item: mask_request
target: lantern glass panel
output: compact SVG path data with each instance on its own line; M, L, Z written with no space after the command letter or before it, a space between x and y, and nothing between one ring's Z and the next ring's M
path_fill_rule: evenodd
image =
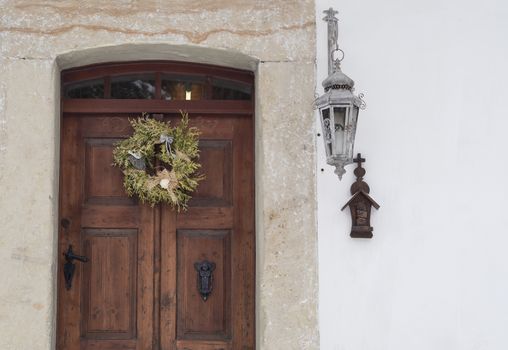
M348 159L352 159L353 157L354 150L353 150L355 138L356 128L358 115L359 111L359 107L354 105L351 107L350 112L351 115L349 124L351 129L349 135L348 149L347 153Z
M330 108L326 108L321 110L322 122L323 137L325 145L325 149L327 157L331 156L333 154L332 149L332 132L331 127L330 112Z
M334 107L334 134L335 140L334 144L335 150L334 154L338 155L340 154L344 154L345 150L346 128L346 114L348 109L345 107Z

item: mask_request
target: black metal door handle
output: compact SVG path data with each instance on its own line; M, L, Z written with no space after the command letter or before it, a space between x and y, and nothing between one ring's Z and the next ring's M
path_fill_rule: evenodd
M63 254L66 260L64 267L64 271L65 285L67 290L70 290L72 287L72 281L75 271L75 264L72 262L75 260L82 262L88 262L89 259L85 256L78 255L74 253L72 249L72 245L69 245L67 251Z
M83 262L87 262L88 260L89 259L85 256L77 255L73 252L72 247L72 245L69 245L67 252L64 253L64 255L67 261L79 260L79 261Z

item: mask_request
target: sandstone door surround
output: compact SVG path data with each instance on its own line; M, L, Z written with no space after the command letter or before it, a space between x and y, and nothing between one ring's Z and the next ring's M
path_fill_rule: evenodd
M3 223L0 256L0 273L6 279L0 288L0 348L5 349L53 349L55 338L55 303L56 219L58 211L58 178L60 111L60 70L100 62L143 60L172 60L214 64L250 70L255 73L255 99L256 248L256 336L258 349L318 349L317 300L317 267L315 205L315 153L313 100L315 81L315 18L313 1L296 1L290 6L276 2L228 3L179 2L165 7L156 3L140 2L123 7L113 3L96 5L65 1L54 4L12 2L4 4L0 24L1 43L0 48L0 155L1 219ZM20 192L20 159L23 169L30 169L30 181L24 181ZM305 260L305 268L294 267ZM19 324L31 324L20 328Z

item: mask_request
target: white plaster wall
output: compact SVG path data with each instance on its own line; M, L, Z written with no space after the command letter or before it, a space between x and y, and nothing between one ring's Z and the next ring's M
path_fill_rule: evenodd
M508 77L508 2L500 0L429 0L341 1L317 0L317 81L321 82L326 76L326 26L321 12L331 6L339 11L339 40L346 54L341 68L357 82L357 92L365 92L368 107L360 116L355 150L366 157L366 181L370 184L372 196L381 204L380 210L373 213L374 238L370 240L350 239L350 213L338 211L349 197L349 188L353 180L352 165L341 182L334 176L332 167L326 165L323 153L322 139L318 138L318 210L321 350L508 350L508 230L506 226L508 187L508 138L507 83ZM316 92L323 93L319 84Z

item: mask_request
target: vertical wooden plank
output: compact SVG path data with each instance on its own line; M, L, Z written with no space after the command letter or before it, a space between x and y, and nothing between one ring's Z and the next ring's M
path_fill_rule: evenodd
M161 290L160 307L160 339L161 349L166 350L172 350L176 349L176 323L177 297L176 293L177 279L177 245L176 228L177 216L176 211L172 209L167 205L161 205L161 267L160 286Z
M162 207L158 206L154 208L153 207L155 219L154 232L154 268L153 277L154 289L153 293L154 297L153 304L153 334L152 349L156 350L160 349L160 295L161 291L160 286L161 254L161 208Z
M152 348L153 328L153 293L154 281L153 276L154 262L153 258L154 250L154 243L155 215L153 210L148 204L140 205L140 221L138 241L138 308L137 312L138 322L138 337L137 350L144 350Z
M234 226L232 236L232 251L233 305L233 330L232 349L241 349L246 350L254 349L255 339L255 303L255 253L254 206L254 166L252 120L245 118L238 118L235 122L235 133L233 141L233 164L234 178L233 182Z
M80 244L82 187L82 168L84 153L83 149L80 145L82 141L80 130L80 120L74 117L62 118L61 155L61 164L66 164L60 168L60 199L58 266L58 330L57 349L74 350L79 350L80 326L80 286L81 264L77 262L71 290L66 290L64 278L63 267L65 260L63 254L67 249L69 245L73 246L75 252L79 254Z

